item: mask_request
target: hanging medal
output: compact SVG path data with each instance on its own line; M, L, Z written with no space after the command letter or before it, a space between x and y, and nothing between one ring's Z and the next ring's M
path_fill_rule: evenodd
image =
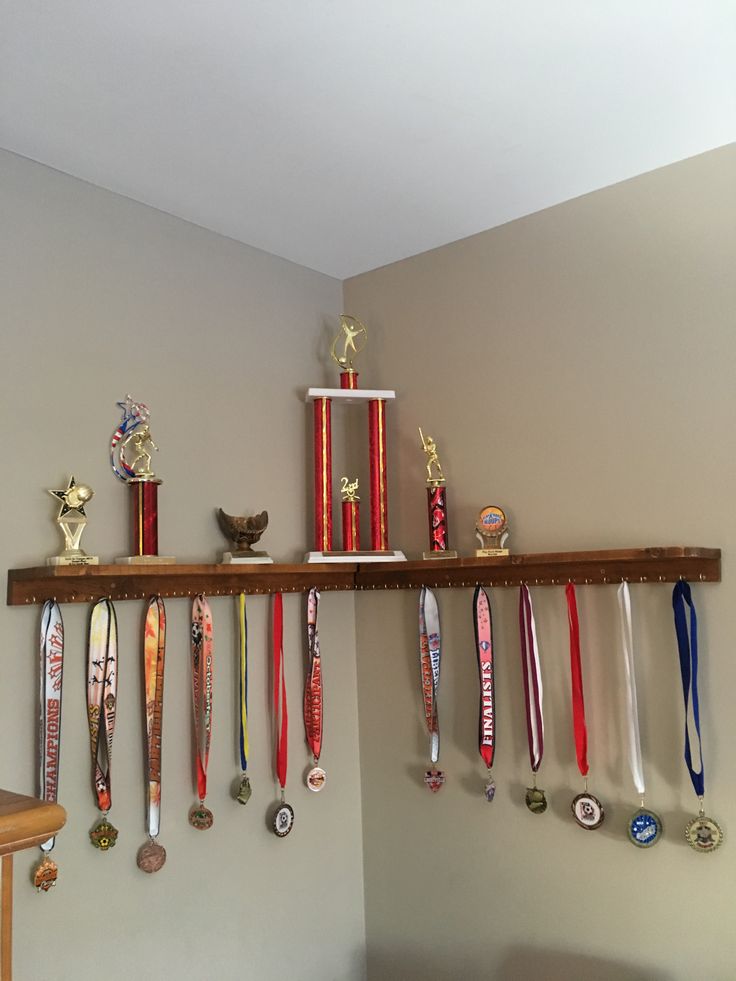
M56 804L60 761L64 634L63 623L59 606L55 601L47 600L44 604L41 616L39 682L39 797L45 801ZM49 858L55 844L55 837L51 837L40 845L42 857L33 877L37 891L48 892L56 883L58 876L58 866Z
M307 674L305 683L303 708L306 737L313 760L313 765L306 777L307 788L314 792L322 790L326 781L326 771L319 766L323 735L323 686L318 629L318 613L320 594L313 586L308 593L307 604L307 637L308 657Z
M208 602L202 593L193 599L191 631L192 690L195 737L195 765L199 802L190 809L188 819L192 827L198 830L206 830L212 827L214 819L211 810L205 806L207 791L207 771L209 759L212 725L214 652L212 616Z
M273 603L273 624L272 628L273 650L273 717L277 740L276 751L276 773L280 788L280 801L272 818L272 829L277 836L282 838L288 835L292 829L294 821L294 812L291 806L285 802L285 792L288 762L288 713L284 664L283 643L283 603L281 593L275 593Z
M487 770L487 781L484 788L485 799L490 802L494 799L496 787L491 772L494 759L495 747L495 674L491 610L488 596L482 586L477 586L474 593L473 606L476 649L479 672L480 695L479 718L479 751Z
M118 831L107 818L112 803L111 792L111 757L115 725L118 672L117 667L117 620L112 602L108 599L100 599L92 608L89 629L87 680L87 708L93 775L93 783L98 807L103 817L89 833L92 845L104 852L116 844Z
M705 786L700 727L700 713L698 687L698 662L697 617L689 583L680 581L675 584L672 597L675 628L678 646L685 711L685 733L684 758L700 806L698 816L692 819L685 828L685 838L693 849L702 853L710 853L722 844L725 835L717 822L705 814L704 800ZM690 737L690 720L697 738L698 771L693 765ZM686 605L690 611L688 632Z
M647 848L656 844L662 838L662 823L659 816L645 807L645 786L639 724L635 671L630 593L628 583L624 581L619 587L617 594L621 626L622 650L625 670L629 761L630 769L635 788L640 798L640 807L629 820L627 828L630 841L638 847Z
M583 793L577 795L572 802L571 808L576 821L582 827L591 831L600 827L604 819L604 811L601 802L588 791L587 729L586 724L580 646L579 622L577 608L575 586L571 581L566 588L570 644L573 722L578 769L584 779L585 788Z
M236 800L243 805L247 804L252 792L249 778L247 772L249 752L248 707L248 635L245 594L241 593L238 598L239 624L239 690L240 706L239 747L241 766L241 776Z
M440 679L441 653L441 639L439 613L436 599L431 589L423 586L420 593L419 617L420 666L425 722L430 741L430 760L433 766L425 772L424 781L428 788L434 793L438 792L446 780L444 772L436 767L439 760L440 738L437 703Z
M163 600L158 596L149 601L144 629L144 681L147 751L147 808L148 840L138 851L137 860L138 868L147 873L153 873L161 869L166 860L166 850L157 840L160 828L162 737L162 722L166 633L166 615Z
M526 787L525 804L532 813L541 814L548 808L544 790L537 787L537 774L542 761L544 749L543 690L535 622L531 597L528 587L523 583L520 587L519 605L520 646L525 703L529 756L533 779L532 787Z

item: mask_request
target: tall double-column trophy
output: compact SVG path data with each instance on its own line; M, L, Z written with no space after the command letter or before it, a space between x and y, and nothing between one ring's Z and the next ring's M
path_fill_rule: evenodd
M307 554L306 562L405 561L403 552L390 549L388 533L388 501L386 435L386 404L397 396L393 390L365 390L359 388L355 360L367 342L367 328L354 317L342 315L340 331L333 340L330 351L331 358L340 370L340 388L309 388L305 399L314 405L314 550ZM333 402L337 405L368 404L368 428L370 512L370 550L360 550L358 479L342 478L343 505L342 509L343 521L342 550L333 548L332 426L331 417Z
M152 452L158 450L150 431L150 412L147 406L127 395L125 401L116 403L122 411L122 419L112 436L110 448L110 462L114 475L130 487L132 526L132 555L119 558L115 561L122 564L174 564L175 557L158 555L158 488L162 481L152 470Z

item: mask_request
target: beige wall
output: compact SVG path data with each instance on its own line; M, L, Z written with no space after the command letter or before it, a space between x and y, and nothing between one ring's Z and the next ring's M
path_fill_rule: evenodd
M728 839L719 854L701 857L686 847L681 832L696 803L682 759L683 711L668 585L633 588L642 732L650 805L664 816L667 838L651 852L636 850L625 838L625 820L637 805L622 746L621 669L615 618L615 586L579 589L592 787L605 804L608 817L602 830L588 834L573 823L568 804L580 788L571 729L566 618L563 589L533 589L543 665L547 745L541 778L552 805L543 817L527 813L522 797L529 778L517 635L516 590L495 589L492 598L498 654L497 799L489 806L481 797L484 772L477 751L477 686L469 590L440 593L445 638L440 710L446 788L435 798L420 784L428 753L420 709L415 594L360 595L356 603L369 976L382 981L457 978L632 979L668 981L731 979L736 975L736 950L731 915L736 867L733 692L736 688L733 638L736 634L731 567L736 548L734 435L735 395L736 148L732 146L626 182L469 239L347 281L344 306L372 327L371 351L362 367L363 384L398 388L390 445L393 544L415 554L426 546L422 453L417 444L417 424L436 436L448 481L452 543L465 555L475 547L471 527L481 505L499 502L511 515L511 549L518 552L661 544L722 546L724 583L694 588L701 621L703 730L709 811L721 821Z
M150 405L161 476L160 548L184 560L213 561L224 545L212 514L217 505L235 513L267 507L272 521L262 543L280 561L298 560L308 544L309 428L303 388L324 382L315 340L340 311L341 284L5 153L0 153L0 274L5 502L0 519L4 566L37 565L59 548L54 506L44 488L61 486L71 472L96 489L83 546L106 560L129 551L126 491L109 472L106 447L118 417L114 402L130 391ZM143 603L119 603L121 679L114 753L113 820L120 830L119 844L105 856L93 850L86 837L96 815L90 783L84 697L86 607L64 606L67 642L60 797L70 816L55 853L61 872L58 887L46 897L37 895L28 881L37 854L16 857L16 975L18 979L211 977L216 979L361 978L364 973L364 929L353 600L347 595L324 594L321 634L327 692L325 763L331 783L319 797L308 793L302 779L308 760L301 721L302 658L300 600L285 597L287 668L291 711L289 794L297 815L293 835L281 842L266 828L266 813L275 798L268 710L267 599L249 599L251 637L252 799L245 809L230 797L231 782L238 776L234 600L212 599L216 635L215 716L209 784L215 827L204 835L189 828L186 817L192 801L187 601L166 601L169 620L164 719L162 841L169 852L166 868L151 878L138 871L134 855L145 838L140 652ZM4 659L0 688L0 787L35 792L36 646L39 609L4 608L0 613Z

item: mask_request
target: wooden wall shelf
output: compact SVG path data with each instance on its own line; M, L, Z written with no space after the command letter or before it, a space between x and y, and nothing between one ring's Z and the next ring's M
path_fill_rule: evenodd
M143 599L155 594L167 597L189 597L201 592L209 596L282 592L303 592L314 586L324 590L416 589L423 585L435 588L472 587L479 585L510 587L525 583L531 586L616 583L625 579L631 582L674 582L680 579L705 582L721 581L721 553L719 549L677 546L636 549L523 554L494 558L468 558L367 564L215 565L35 567L8 571L7 605L36 604L53 597L60 603L88 603L107 596L114 600Z

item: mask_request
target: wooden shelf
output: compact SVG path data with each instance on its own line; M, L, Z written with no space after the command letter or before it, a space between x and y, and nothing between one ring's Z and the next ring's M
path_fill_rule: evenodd
M305 592L314 585L323 590L415 589L425 585L435 588L483 585L509 587L525 583L531 586L616 583L625 579L631 582L674 582L682 578L690 581L717 582L721 580L721 553L719 549L677 546L636 549L527 554L513 554L508 557L444 559L404 562L355 564L241 565L189 565L41 567L12 570L8 572L7 604L12 605L36 604L52 597L63 603L88 603L107 596L114 600L143 599L156 594L166 597L187 597L202 592L209 596L282 592Z
M5 855L40 844L58 833L66 822L66 811L59 805L0 789L0 855Z

